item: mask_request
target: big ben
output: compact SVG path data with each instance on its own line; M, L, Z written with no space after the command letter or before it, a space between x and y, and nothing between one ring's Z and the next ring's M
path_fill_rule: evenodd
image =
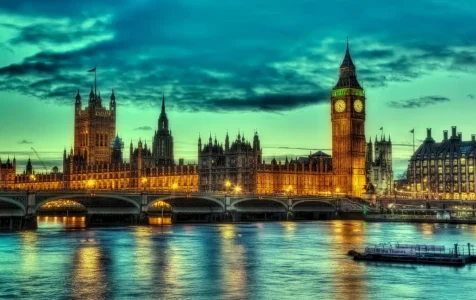
M338 82L332 90L331 101L332 143L332 166L334 178L334 184L335 192L342 193L358 197L362 194L366 182L365 167L365 113L366 107L365 100L365 94L357 79L355 66L350 56L348 43L347 42L346 52L342 63L340 67L340 74Z

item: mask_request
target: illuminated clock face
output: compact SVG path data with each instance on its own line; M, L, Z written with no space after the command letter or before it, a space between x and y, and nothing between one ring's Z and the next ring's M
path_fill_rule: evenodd
M354 103L354 108L356 112L361 112L363 109L363 104L361 100L355 100Z
M346 106L345 101L341 100L339 100L335 102L335 110L338 112L342 112L344 111Z

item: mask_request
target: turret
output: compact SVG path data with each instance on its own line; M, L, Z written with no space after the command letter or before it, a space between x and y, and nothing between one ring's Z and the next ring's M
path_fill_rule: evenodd
M202 149L202 142L200 134L199 133L198 146L198 152L200 153Z
M96 102L97 106L101 107L102 105L102 100L101 95L99 90L98 96L96 100Z
M254 135L253 142L253 151L259 151L260 149L260 142L259 137L257 132L256 130Z
M228 132L227 130L225 141L225 151L228 152L229 150L229 137Z
M116 109L116 101L114 91L114 89L112 89L112 92L110 98L110 110L115 113Z
M26 175L30 175L33 174L33 169L32 164L30 159L29 157L26 167Z
M168 128L168 120L165 109L165 98L163 94L161 109L161 111L158 122L159 123L158 126L159 132L163 132L168 133L169 129Z
M81 109L81 97L79 91L79 90L78 88L77 94L75 100L75 109L76 111L80 111Z
M91 90L89 96L89 105L90 107L94 106L95 102L95 96L92 85L91 87Z

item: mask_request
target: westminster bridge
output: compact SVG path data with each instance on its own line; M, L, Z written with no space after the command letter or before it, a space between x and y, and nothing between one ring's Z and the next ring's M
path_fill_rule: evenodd
M0 192L0 218L11 218L18 218L20 223L25 224L34 219L39 215L82 215L89 219L94 216L129 216L132 223L147 223L146 219L154 216L163 218L168 216L172 221L188 220L225 221L241 221L254 219L275 220L287 220L304 215L308 219L330 218L340 213L349 213L362 212L364 202L343 197L319 196L234 194L216 193L169 193L114 191L69 191L20 191Z
M202 193L166 193L143 191L106 191L102 190L74 191L64 190L60 191L6 191L0 192L0 228L11 227L27 228L36 226L36 217L40 215L71 216L85 216L87 225L95 217L102 216L101 220L107 216L110 220L126 219L129 224L149 224L149 218L161 218L162 224L167 217L169 222L192 221L205 221L209 222L224 221L269 220L316 219L328 219L345 216L362 214L362 212L378 213L389 207L414 210L419 209L441 209L463 202L475 209L476 201L412 199L400 199L392 197L382 197L373 202L360 199L353 199L342 196L265 195L247 194Z

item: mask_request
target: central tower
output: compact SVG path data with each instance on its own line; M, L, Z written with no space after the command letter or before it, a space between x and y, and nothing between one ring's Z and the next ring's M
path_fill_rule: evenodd
M173 139L171 131L169 128L169 123L165 109L165 98L163 95L162 101L161 112L158 121L158 129L155 133L153 140L153 147L152 151L156 166L174 165L173 143Z
M357 80L355 66L350 56L348 42L347 43L346 52L342 63L340 67L340 74L338 82L332 91L331 102L332 142L332 167L334 175L334 187L336 192L359 197L363 192L364 187L366 183L365 166L365 94L363 89Z

